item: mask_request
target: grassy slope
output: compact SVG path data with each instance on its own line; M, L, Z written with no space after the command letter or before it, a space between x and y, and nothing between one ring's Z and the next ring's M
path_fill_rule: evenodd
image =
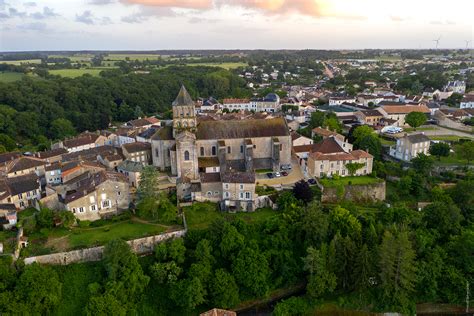
M335 187L339 185L348 185L350 181L352 186L353 185L361 185L372 184L377 183L382 181L381 179L375 178L368 176L356 176L352 177L342 177L336 180L334 179L321 179L320 182L323 186L328 187Z
M81 76L85 74L89 74L93 76L98 76L100 72L104 70L105 69L89 68L82 68L80 69L61 69L49 70L49 73L53 75L58 75L64 77L73 78Z
M0 82L12 82L20 80L24 75L23 73L13 72L0 72Z

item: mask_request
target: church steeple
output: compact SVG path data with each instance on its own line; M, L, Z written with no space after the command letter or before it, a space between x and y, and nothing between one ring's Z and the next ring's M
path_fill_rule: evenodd
M195 131L196 127L195 107L194 102L189 94L186 89L184 85L182 85L178 94L176 98L172 104L173 118L173 132L174 136L185 130L193 132Z

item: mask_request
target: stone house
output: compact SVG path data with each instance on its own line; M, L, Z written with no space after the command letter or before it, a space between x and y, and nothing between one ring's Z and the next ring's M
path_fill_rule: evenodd
M126 160L129 160L142 163L144 165L148 165L152 162L151 149L151 144L146 142L136 142L122 145L122 153Z
M346 167L346 163L362 163L364 166L357 170L355 176L371 174L373 166L373 156L367 152L362 150L350 150L344 149L338 141L333 137L329 137L314 145L309 154L307 165L308 174L313 177L319 178L325 176L329 176L338 175L343 177L351 175Z
M75 189L67 191L59 197L60 207L72 212L79 220L88 220L92 221L115 214L123 210L128 209L130 202L129 186L126 177L120 173L104 171L89 175L83 179L81 179L74 185Z
M133 187L137 188L139 186L140 178L142 172L144 167L142 163L128 160L126 160L122 162L117 166L117 171L120 173L124 174L127 178L130 186Z
M390 147L390 156L400 160L406 161L410 161L421 153L429 156L430 140L425 134L419 133L421 134L416 134L406 135L406 133L404 137L397 139L396 146Z
M419 112L428 115L431 113L430 109L425 105L389 105L387 106L383 106L379 108L379 110L385 118L390 118L388 119L396 120L395 126L402 127L407 126L405 119L406 115L412 112Z
M355 115L358 119L360 123L373 126L378 125L380 124L380 120L384 117L382 113L377 110L362 110L356 112Z
M20 157L6 164L6 176L10 178L21 176L25 175L34 174L40 177L44 175L46 162L36 158L30 157Z
M0 203L5 204L14 204L16 208L22 210L31 206L36 206L36 201L41 198L41 187L39 179L35 174L30 174L12 178L0 179Z
M107 139L105 136L98 134L86 132L76 137L65 140L55 144L51 147L54 149L58 148L62 148L66 149L69 153L81 151L97 147L106 145Z

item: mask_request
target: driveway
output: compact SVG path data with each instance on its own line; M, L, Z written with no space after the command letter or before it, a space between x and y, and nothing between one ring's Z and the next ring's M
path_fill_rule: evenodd
M439 126L433 126L437 129L423 131L425 135L430 136L444 136L449 135L458 136L460 137L474 139L474 135L465 132L454 130L449 129Z
M292 159L292 168L291 172L289 172L288 176L281 176L283 177L269 179L265 174L257 174L256 185L278 186L283 185L283 186L288 185L292 185L297 182L305 178L300 168L296 159Z

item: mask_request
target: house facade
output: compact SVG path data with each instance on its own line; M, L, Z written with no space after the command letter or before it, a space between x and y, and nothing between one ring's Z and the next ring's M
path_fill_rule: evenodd
M422 134L413 134L411 135L405 135L404 137L397 139L396 146L392 146L390 149L390 155L395 158L400 160L407 161L407 162L416 157L421 153L427 155L429 154L430 140L426 135Z

